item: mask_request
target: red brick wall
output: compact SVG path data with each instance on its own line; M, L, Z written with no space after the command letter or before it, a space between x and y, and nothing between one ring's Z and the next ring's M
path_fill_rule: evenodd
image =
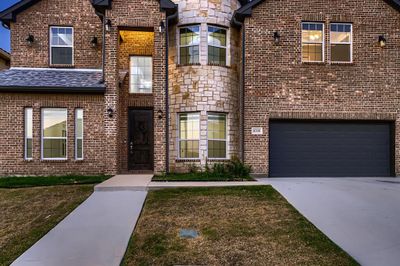
M269 119L275 118L304 119L322 118L327 119L363 119L396 120L399 129L399 115L400 97L398 92L400 88L400 13L381 0L361 1L312 0L306 1L294 0L273 0L262 3L253 10L253 15L245 21L246 36L245 105L245 161L252 165L255 173L268 173L268 131ZM301 63L301 21L325 21L325 36L327 45L329 36L329 22L353 22L353 64L332 64L328 62L316 64ZM396 137L396 174L400 174L399 130L397 130ZM382 49L377 45L378 37L382 33L387 39L387 46ZM263 127L265 135L259 136L251 135L251 127ZM282 37L279 46L273 43L273 31L279 31ZM330 60L329 47L325 45L325 59Z
M101 54L102 26L101 21L97 15L89 0L74 0L70 1L56 0L41 0L36 4L19 14L15 23L11 23L12 67L49 67L49 26L72 26L74 29L74 64L76 68L101 68ZM34 36L35 41L31 48L25 41L30 33ZM94 36L98 38L99 45L96 49L91 46L91 41Z
M69 174L103 174L108 160L104 155L104 134L103 117L102 113L104 106L103 96L99 95L36 94L9 94L1 93L2 104L0 106L0 136L0 151L0 176L9 175L45 175L58 174L62 175ZM67 153L68 159L65 161L41 161L41 108L68 108L67 132L68 136L67 145ZM33 160L29 161L24 160L24 111L25 107L33 107ZM75 160L75 108L83 108L84 114L84 160L80 161Z

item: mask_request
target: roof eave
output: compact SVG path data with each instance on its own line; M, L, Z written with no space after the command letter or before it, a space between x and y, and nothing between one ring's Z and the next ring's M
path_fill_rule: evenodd
M0 86L0 92L6 92L23 93L27 92L44 93L66 93L64 94L73 93L81 93L100 94L104 94L106 89L105 87L42 87L31 86L33 87L25 86Z

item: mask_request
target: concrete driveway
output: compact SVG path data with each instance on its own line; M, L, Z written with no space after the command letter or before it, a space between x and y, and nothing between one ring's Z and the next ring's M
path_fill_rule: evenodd
M378 265L387 266L400 264L400 178L273 178L269 179L258 179L264 183L269 183L276 189L300 212L331 239L363 265Z

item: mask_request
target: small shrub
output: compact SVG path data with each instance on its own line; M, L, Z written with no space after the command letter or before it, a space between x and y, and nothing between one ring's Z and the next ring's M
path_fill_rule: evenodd
M189 173L193 174L198 173L200 169L199 170L199 166L193 163L188 166Z
M212 171L213 175L220 177L222 177L226 175L227 173L226 165L222 163L215 163L213 166Z
M234 158L228 163L227 167L229 174L233 176L236 179L246 179L250 177L251 170L251 166L249 166L240 161L238 158Z

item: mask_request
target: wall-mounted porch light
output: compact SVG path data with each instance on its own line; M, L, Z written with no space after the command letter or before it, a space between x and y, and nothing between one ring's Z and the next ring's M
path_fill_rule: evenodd
M386 41L387 43L386 37L385 39L384 35L380 35L378 38L378 42L380 47L382 47L382 48L386 46Z
M111 20L109 19L108 18L105 24L105 27L106 31L110 31L112 26Z
M27 44L30 46L32 46L35 40L33 35L31 34L30 33L26 39Z
M96 48L98 44L98 38L97 37L93 37L91 41L91 46L94 48Z
M158 110L157 115L158 113L158 119L162 119L163 117L163 111L162 110Z
M161 33L165 30L165 26L164 21L161 21L159 25L159 32Z
M273 35L274 41L274 42L277 46L280 42L281 36L279 32L277 31L275 31Z
M112 118L114 114L114 110L112 108L108 108L107 111L107 115L108 113L109 118Z

